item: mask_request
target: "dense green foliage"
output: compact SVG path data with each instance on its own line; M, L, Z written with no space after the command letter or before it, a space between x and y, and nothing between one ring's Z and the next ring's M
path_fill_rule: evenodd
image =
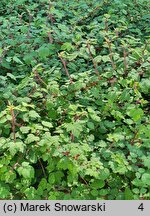
M0 9L0 199L7 199L124 199L150 199L150 114L149 104L150 96L150 43L150 27L149 0L103 0L99 1L95 0L58 0L51 2L47 0L1 0Z

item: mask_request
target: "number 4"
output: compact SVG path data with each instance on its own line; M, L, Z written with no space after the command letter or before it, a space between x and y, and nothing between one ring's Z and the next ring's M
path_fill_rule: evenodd
M138 208L139 210L143 211L144 209L143 203L141 203Z

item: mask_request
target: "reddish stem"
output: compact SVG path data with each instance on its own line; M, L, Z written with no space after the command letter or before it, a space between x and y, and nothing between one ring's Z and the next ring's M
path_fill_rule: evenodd
M59 57L64 67L64 71L65 69L66 74L68 77L70 81L71 84L73 82L71 77L70 76L70 75L66 66L66 63L60 54Z

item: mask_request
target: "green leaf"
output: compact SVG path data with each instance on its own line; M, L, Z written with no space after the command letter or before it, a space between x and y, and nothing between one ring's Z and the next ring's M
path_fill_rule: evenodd
M41 58L45 58L49 56L49 51L48 47L43 46L39 48L38 53Z
M30 77L25 77L19 84L17 87L19 91L20 90L27 86L30 80Z
M7 73L7 77L9 77L14 80L16 81L16 77L12 74L11 73Z
M144 113L142 109L140 108L134 108L136 109L131 109L128 113L128 114L134 121L138 121L139 120L143 117Z
M57 183L61 183L62 178L64 175L65 174L61 171L57 171L56 173L55 171L55 180Z
M97 197L98 195L98 190L92 190L91 193L92 196Z
M32 111L28 111L30 112L28 113L31 118L40 118L39 114L34 110L30 110Z
M150 168L150 156L146 157L144 157L143 160L144 166L146 166L149 170Z
M142 176L141 181L142 179L143 184L150 186L150 173L144 173Z
M14 62L18 63L23 65L23 62L16 56L14 56L13 59Z
M96 63L100 63L102 61L102 57L103 56L99 55L95 57L94 60Z
M33 187L29 187L31 188L27 188L24 192L28 200L34 200L38 199L37 194L37 192L35 188Z
M66 157L61 159L60 159L57 165L57 167L58 169L67 170L67 169L71 171L72 171L74 166L72 162L70 161L68 157Z
M0 198L3 199L8 199L8 198L10 194L10 189L8 185L4 183L1 183L0 181Z
M29 132L29 131L31 128L27 126L22 126L21 128L20 126L20 131L24 134L30 133Z
M90 187L91 185L91 188L98 189L103 188L105 186L105 182L102 180L95 180L91 183Z
M91 55L96 55L96 53L95 49L93 45L90 46L90 52L93 54Z
M94 128L94 123L92 122L88 122L87 125L90 129L94 129L95 127Z
M105 62L103 63L110 62L110 57L107 55L103 55L102 57L102 61Z
M72 60L76 59L77 55L78 57L78 52L75 52L71 54L67 54L66 57L69 61L74 61Z
M74 136L79 137L80 133L82 132L83 128L81 124L82 123L76 122L72 123L65 124L65 128L66 128L68 133L69 132L71 131L72 132Z
M50 173L48 178L48 182L53 185L55 182L55 174L54 173Z
M133 200L133 195L132 191L128 188L126 188L124 193L125 197L125 200Z
M43 121L41 122L43 126L50 128L54 127L53 126L52 123L45 121Z
M109 169L105 168L103 169L101 169L100 172L99 177L101 180L105 180L109 177L110 173Z
M40 137L38 137L33 134L28 134L26 141L28 145L29 144L33 142L41 140L38 138Z
M22 178L30 179L34 178L34 168L31 166L30 166L28 162L23 162L21 168L20 166L17 170L20 176L21 175L24 177Z
M61 50L65 50L69 51L73 49L74 49L74 45L73 47L72 44L68 42L66 42L61 46Z
M11 155L14 155L18 152L22 152L23 154L25 147L25 146L23 142L19 141L15 142L10 142L8 143L9 149Z
M42 190L45 190L47 187L47 180L44 178L42 178L39 184L38 188L40 188L41 186Z
M98 117L95 113L91 113L93 114L90 114L91 119L97 122L101 122L99 121L101 120L99 116Z

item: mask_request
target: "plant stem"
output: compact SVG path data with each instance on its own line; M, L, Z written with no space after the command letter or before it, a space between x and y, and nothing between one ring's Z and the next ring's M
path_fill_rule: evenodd
M106 38L106 43L108 44L109 54L109 55L113 69L116 70L116 64L114 62L113 58L113 54L111 46L111 44L110 40Z
M16 136L15 132L16 120L13 107L10 107L10 111L12 119L11 121L12 123L11 122L12 126L12 130L14 142L16 142Z
M124 73L126 77L127 73L127 69L128 69L127 61L126 57L127 59L127 53L125 49L126 48L123 48L123 52L124 60L124 69L125 67Z
M106 17L105 22L105 31L108 32L108 19Z
M35 79L39 82L40 85L40 83L43 84L44 86L48 86L47 85L40 76L37 71L38 70L34 70Z
M28 29L27 38L30 38L30 33L31 27L32 15L31 15L29 10L27 10L27 11L29 15L29 24Z
M64 60L61 55L58 55L64 67L64 69L66 73L66 74L68 77L70 81L71 84L73 82L71 77L70 76L70 75L66 66L66 62Z
M48 18L50 19L51 23L52 26L54 22L54 20L53 15L49 12L48 13ZM52 6L51 2L50 4L49 2L49 6L48 10L50 11L50 10Z
M88 47L89 54L94 66L95 72L98 76L99 74L99 72L98 71L96 62L94 60L92 53L91 54L90 44L87 44L87 49Z
M43 172L45 179L47 179L47 176L44 168L42 163L40 159L39 158L39 162Z
M52 44L53 44L53 40L50 30L48 33L49 43Z

